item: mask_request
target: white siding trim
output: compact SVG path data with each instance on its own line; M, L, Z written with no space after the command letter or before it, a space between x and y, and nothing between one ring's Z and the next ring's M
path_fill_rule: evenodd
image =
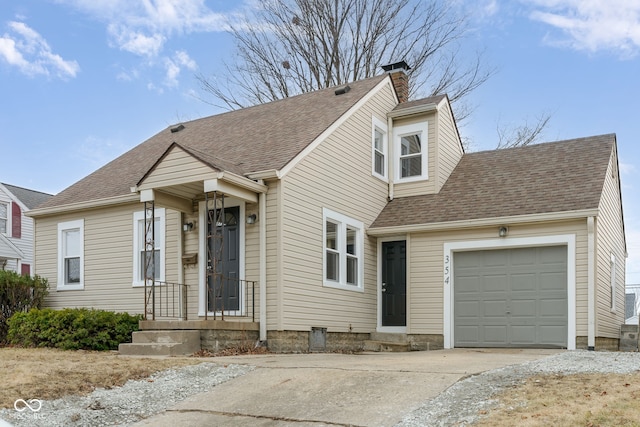
M567 281L568 319L567 348L574 351L576 347L576 237L573 233L566 235L557 235L538 237L491 239L487 240L448 242L444 242L444 263L443 267L444 279L444 347L448 349L453 348L454 338L453 334L454 318L453 305L454 301L453 264L453 253L460 251L530 247L561 245L567 245Z
M57 291L79 290L84 290L84 219L58 223L57 232L57 256L58 260L57 265L58 270L57 279ZM74 229L79 229L79 240L80 274L79 272L80 280L78 284L65 284L64 269L64 250L63 235L65 231L73 230Z

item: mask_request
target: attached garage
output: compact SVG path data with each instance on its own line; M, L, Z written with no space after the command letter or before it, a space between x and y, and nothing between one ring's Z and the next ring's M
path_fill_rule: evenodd
M461 251L453 253L453 299L454 347L524 347L567 348L568 317L567 266L567 245L554 246Z

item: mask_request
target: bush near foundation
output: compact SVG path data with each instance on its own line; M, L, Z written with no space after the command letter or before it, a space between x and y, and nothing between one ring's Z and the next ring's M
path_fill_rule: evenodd
M120 343L131 342L131 333L138 330L138 323L143 315L133 315L93 309L79 308L68 308L63 310L43 309L33 309L28 312L17 313L9 319L8 339L11 344L26 347L52 347L67 350L116 350Z
M41 308L45 297L48 293L48 283L47 279L36 275L32 276L19 274L15 272L11 271L0 270L0 345L5 344L7 336L7 321L16 313L21 312L25 312L33 308Z

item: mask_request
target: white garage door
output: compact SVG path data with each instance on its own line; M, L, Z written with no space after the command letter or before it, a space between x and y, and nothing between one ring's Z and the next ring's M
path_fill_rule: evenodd
M567 246L562 246L460 252L454 253L454 346L459 347L530 347L567 348Z

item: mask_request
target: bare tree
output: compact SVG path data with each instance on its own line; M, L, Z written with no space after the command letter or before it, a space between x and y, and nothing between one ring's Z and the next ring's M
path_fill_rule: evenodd
M452 103L457 104L456 115L458 121L462 120L472 111L461 100L486 81L495 71L485 66L481 53L468 58L460 52L461 43L467 35L467 16L461 15L451 2L436 0L265 0L253 16L245 16L242 22L230 25L230 31L236 43L236 55L233 62L224 64L224 76L196 75L202 88L215 98L209 103L226 108L235 109L358 80L379 74L381 65L404 60L412 67L409 71L410 95L428 96L447 92Z
M537 143L542 135L543 130L546 128L551 118L551 114L546 112L544 113L540 113L532 123L529 119L525 119L524 123L515 127L513 126L506 127L499 124L495 127L498 135L498 143L496 149L513 148L513 147L530 145Z

